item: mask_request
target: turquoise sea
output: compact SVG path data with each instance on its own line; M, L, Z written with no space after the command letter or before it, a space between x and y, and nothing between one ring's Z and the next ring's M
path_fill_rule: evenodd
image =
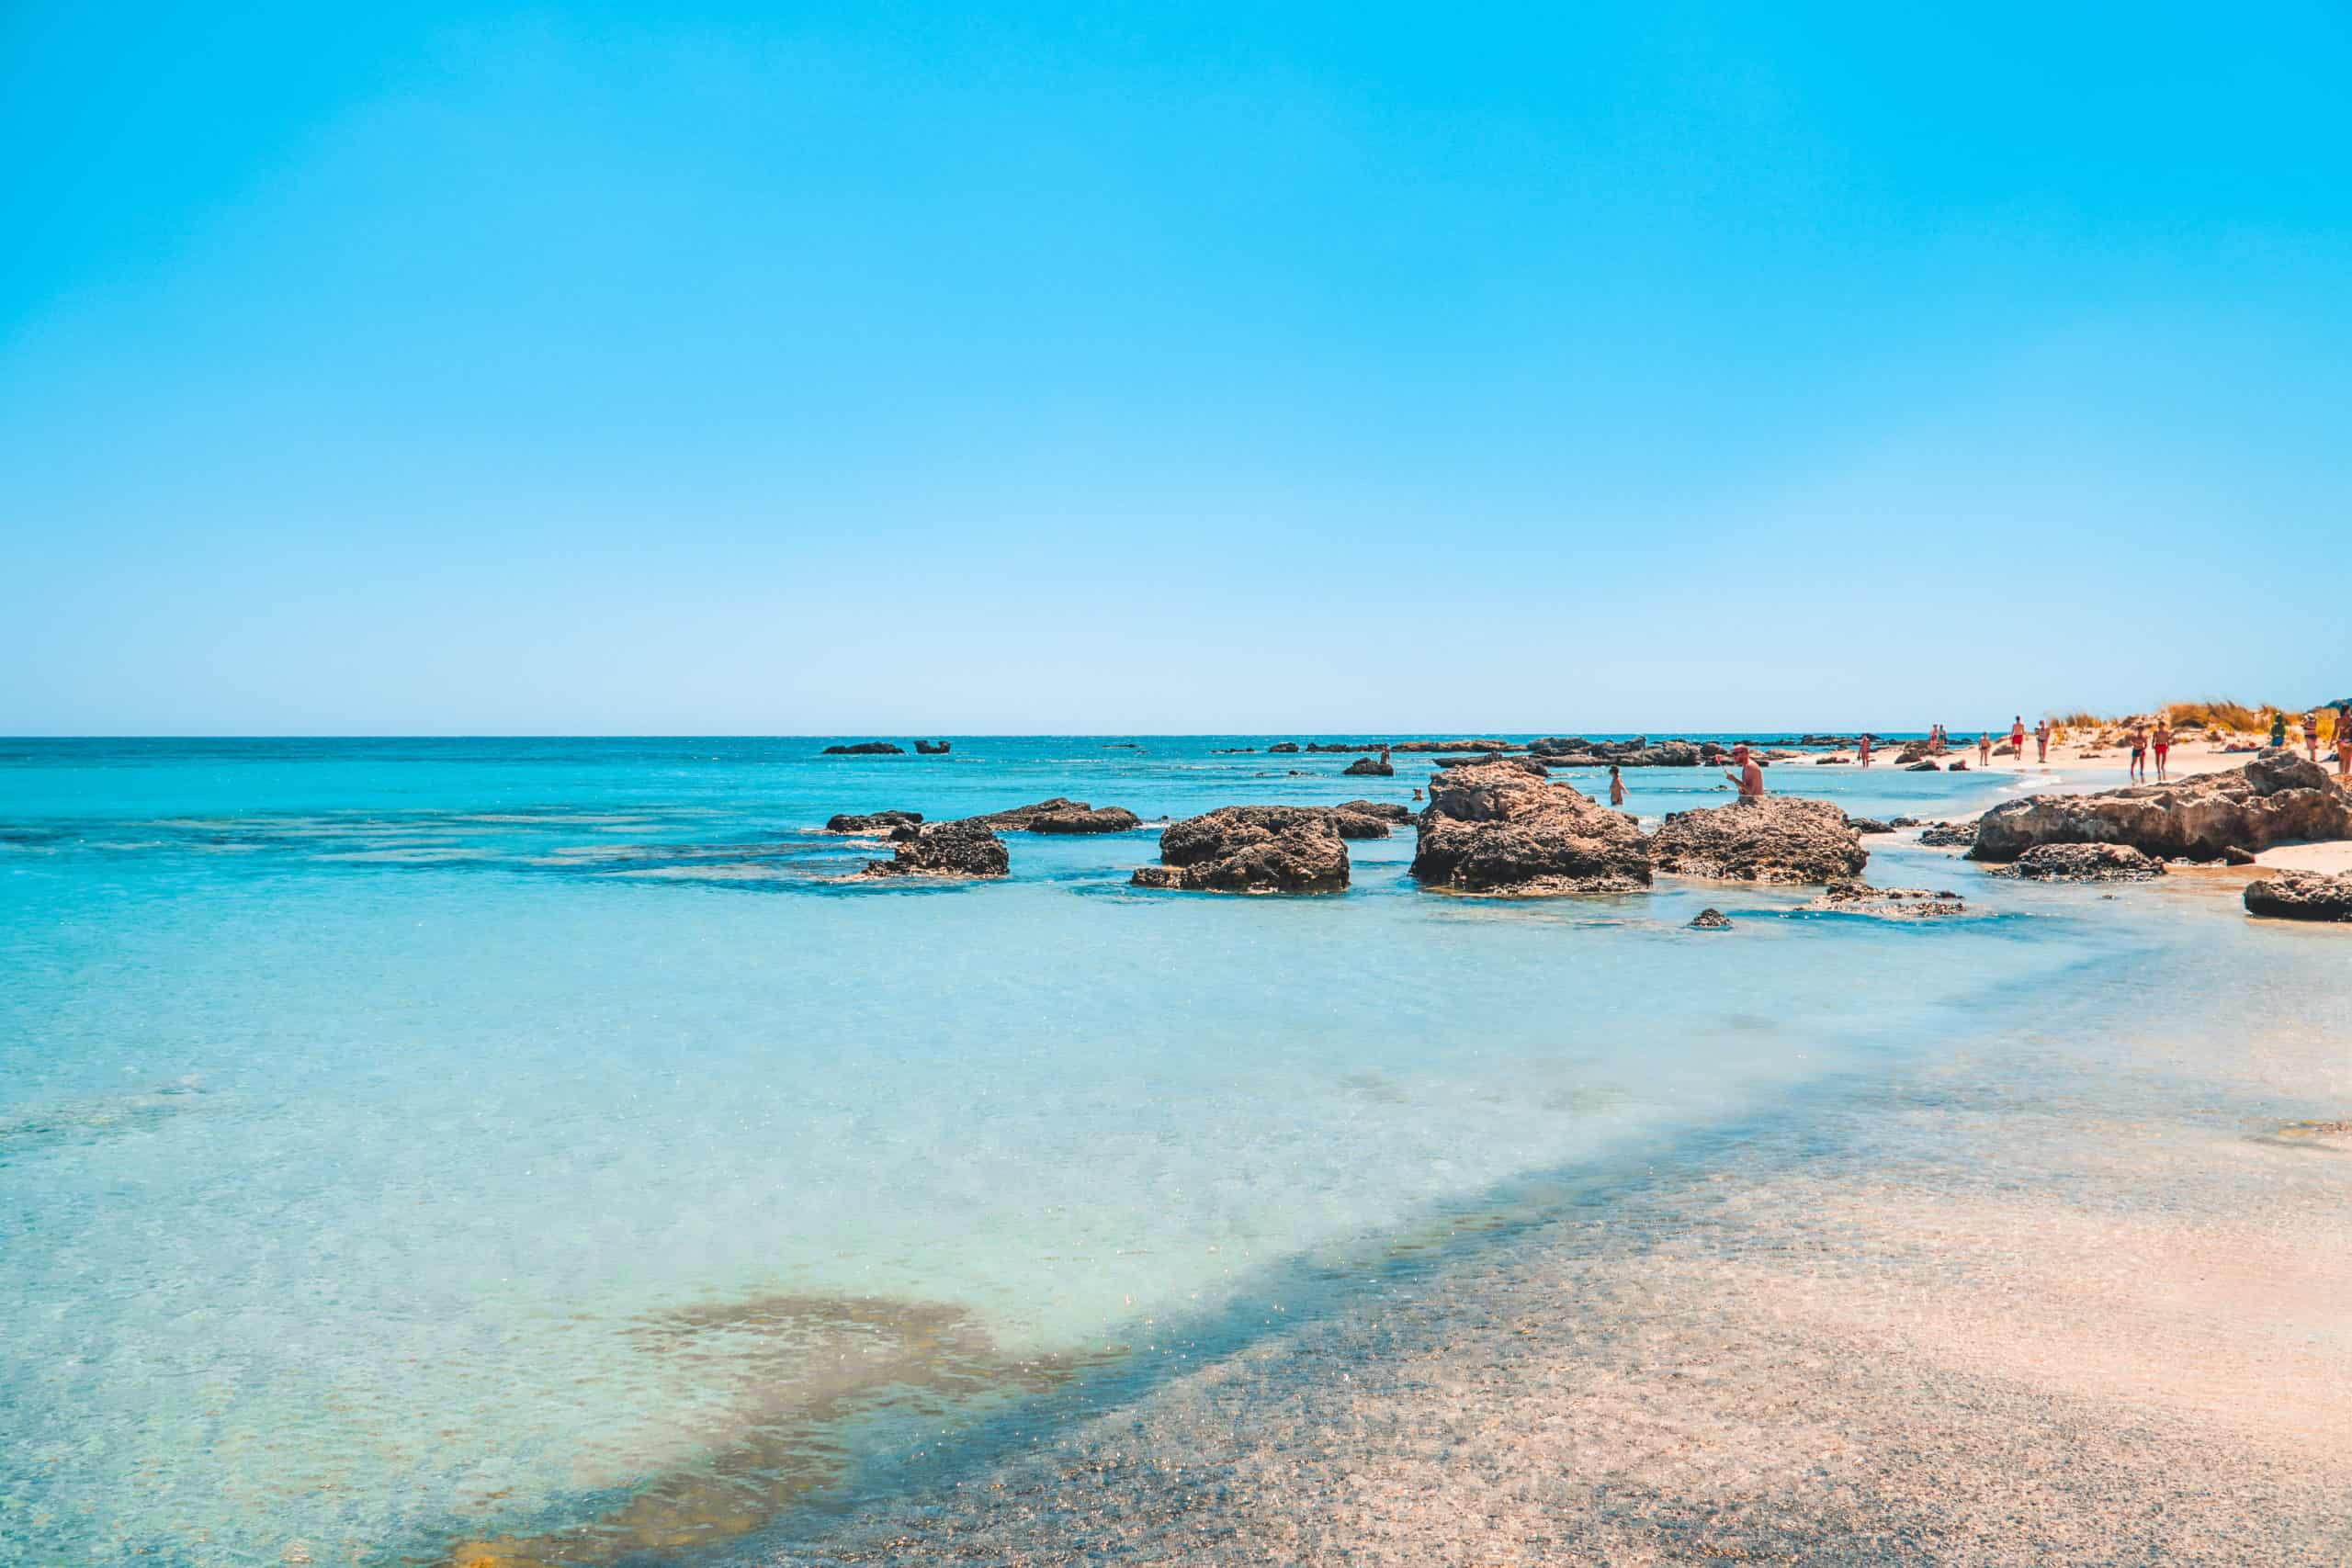
M1578 1179L1751 1126L1800 1129L1875 1074L2028 1013L2042 1028L2123 1017L2157 987L2168 1030L2226 1032L2271 987L2305 986L2343 951L2254 925L2188 886L2125 898L1997 882L1941 852L1874 838L1873 881L1962 890L1979 914L1928 926L1802 911L1804 896L1674 881L1626 898L1487 902L1420 893L1405 874L1413 836L1353 844L1354 888L1319 900L1137 893L1125 873L1156 858L1157 819L1247 801L1407 800L1428 763L1400 755L1395 779L1343 778L1348 756L1218 755L1268 737L955 738L950 757L823 758L820 739L0 741L0 1562L445 1562L483 1540L550 1562L753 1559L841 1511L1127 1396L1155 1375L1335 1302L1396 1261L1542 1210ZM971 886L842 885L870 850L814 831L831 813L896 807L961 816L1060 795L1137 810L1143 831L1080 840L1008 834L1012 878ZM1973 812L2021 785L2013 773L1919 774L1791 763L1770 784L1873 815ZM1724 798L1705 768L1626 773L1644 816ZM1720 936L1683 929L1708 904L1737 922Z

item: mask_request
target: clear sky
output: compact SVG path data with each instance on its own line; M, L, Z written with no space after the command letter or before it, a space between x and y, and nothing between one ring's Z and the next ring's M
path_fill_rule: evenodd
M141 6L12 0L0 24L0 733L332 733L1192 731L1920 726L2204 694L2308 701L2352 684L2352 9L2318 5L1566 6Z

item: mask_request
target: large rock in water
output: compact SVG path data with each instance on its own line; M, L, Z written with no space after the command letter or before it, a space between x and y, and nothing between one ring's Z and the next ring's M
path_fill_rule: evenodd
M901 827L917 827L923 821L922 813L898 809L888 809L867 814L836 814L827 821L825 829L835 832L859 834L881 833Z
M1141 819L1132 811L1119 807L1091 808L1079 807L1066 810L1036 812L1029 817L1022 828L1030 833L1075 835L1125 831L1138 827Z
M1347 775L1393 776L1395 770L1392 764L1384 758L1367 756L1360 758L1350 763L1342 772Z
M1860 874L1869 856L1840 809L1827 802L1770 795L1760 800L1670 814L1651 839L1652 858L1657 869L1706 877L1774 884L1826 884L1846 881Z
M2243 901L2248 913L2259 916L2330 922L2352 922L2352 875L2290 871L2275 877L2252 882L2244 889Z
M1062 797L1054 798L962 819L994 831L1030 830L1039 819L1050 818L1069 825L1037 830L1079 832L1119 830L1137 825L1140 819L1120 808L1103 808L1099 812L1086 802ZM1080 826L1086 821L1103 822L1101 826ZM1114 822L1113 814L1125 820Z
M2012 862L2038 844L2112 843L2128 845L2154 857L2221 860L2231 848L2255 852L2281 841L2352 838L2352 795L2337 788L2322 768L2284 750L2275 750L2235 771L2091 795L2031 796L2005 803L1980 817L1970 858L1994 862Z
M2115 844L2050 843L2029 849L2013 863L1994 868L1994 874L2009 874L2031 880L2096 882L2151 880L2167 874L2164 863L2130 846Z
M860 743L830 745L823 749L822 755L904 755L904 748L893 743L882 741L868 741Z
M1386 824L1401 826L1411 821L1413 815L1409 807L1400 803L1391 802L1374 802L1358 799L1341 803L1330 809L1336 814L1346 814L1368 818ZM1360 836L1343 830L1342 838ZM1376 837L1383 835L1366 834L1361 836Z
M1568 784L1544 778L1508 759L1453 767L1431 776L1411 874L1424 884L1469 893L1537 895L1623 892L1647 887L1652 878L1647 846L1632 818L1602 807Z
M1009 874L1009 856L1004 846L988 828L973 820L943 822L897 829L893 860L869 862L859 875L868 877L896 876L994 877Z
M1329 812L1314 807L1235 807L1172 823L1161 835L1162 865L1138 868L1131 876L1135 886L1158 888L1243 893L1318 893L1344 891L1351 881L1348 853Z
M942 740L934 741L918 739L914 743L916 752L921 755L944 755L952 752L952 742Z

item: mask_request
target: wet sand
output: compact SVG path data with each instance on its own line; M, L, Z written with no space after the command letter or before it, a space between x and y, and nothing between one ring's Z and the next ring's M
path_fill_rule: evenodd
M1824 1125L1666 1167L1513 1240L1205 1365L1009 1464L856 1518L853 1528L763 1552L774 1563L1064 1562L1655 1563L1740 1561L1817 1563L2314 1563L2352 1558L2352 1137L2340 1127L2245 1115L2245 1104L2310 1102L2323 1118L2352 1111L2352 1057L2340 1037L2248 1043L2237 1061L2183 1063L2163 1043L2118 1044L2116 1072L2127 1079L2212 1069L2210 1098L2170 1084L2157 1101L2119 1115L2094 1069L2029 1102L2007 1090L2009 1061L1991 1055L1909 1071Z

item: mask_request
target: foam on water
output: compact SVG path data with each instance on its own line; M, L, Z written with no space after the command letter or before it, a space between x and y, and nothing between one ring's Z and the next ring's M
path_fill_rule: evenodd
M1162 818L1245 800L1404 799L1427 768L1401 756L1396 779L1341 778L1347 757L1216 757L1235 738L1139 739L1136 750L1090 740L959 740L952 758L817 758L818 741L11 743L1 778L0 947L0 1238L11 1276L0 1306L0 1556L78 1559L141 1551L172 1562L434 1560L465 1539L526 1538L564 1562L714 1541L854 1469L857 1424L896 1411L1019 1400L1326 1259L1427 1244L1533 1174L1633 1159L1977 1025L1988 999L2043 991L2098 955L2194 942L2178 922L2118 918L2084 891L1995 885L1932 852L1890 848L1885 880L1965 886L1991 917L1929 928L1796 912L1804 897L1668 883L1639 897L1512 904L1422 895L1405 877L1411 835L1354 844L1355 890L1314 901L1135 893L1125 869L1154 858L1154 829L1090 840L1008 834L1015 876L1002 885L873 888L833 882L876 849L815 831L832 812L908 807L942 818L1065 794ZM1877 815L1968 809L2001 781L1792 765L1774 782ZM1627 773L1645 814L1717 800L1712 770ZM1739 922L1729 940L1680 929L1707 902Z

